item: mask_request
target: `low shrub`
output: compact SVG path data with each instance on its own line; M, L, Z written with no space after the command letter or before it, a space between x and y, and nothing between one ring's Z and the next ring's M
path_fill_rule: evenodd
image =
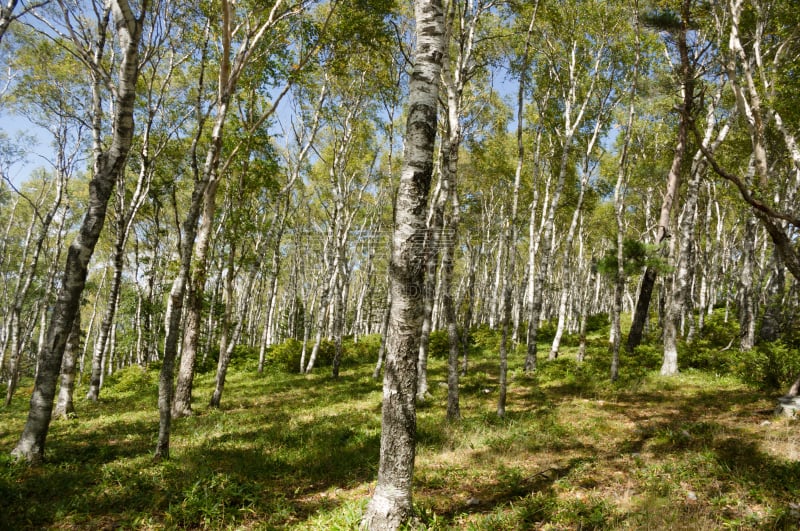
M756 388L773 391L778 390L783 390L790 385L800 372L800 358L798 358L796 350L781 341L770 343L763 343L748 351L742 351L736 350L731 352L731 372L743 381Z
M356 343L351 336L343 338L342 345L342 356L340 362L343 367L375 362L380 345L381 337L378 333L360 337ZM265 361L288 372L299 372L302 353L302 342L292 338L270 348ZM332 366L335 353L335 342L324 338L320 343L314 367L328 367ZM307 364L313 349L313 342L309 341L306 346L306 357L305 361Z
M430 333L429 348L428 354L430 358L447 359L449 355L449 336L447 330L438 330Z
M496 351L499 347L501 336L501 332L498 330L493 330L486 324L482 324L470 332L470 342L478 348L482 350L492 351Z
M356 342L350 335L343 340L343 354L342 365L357 365L369 363L373 363L376 361L381 341L381 334L369 334L371 335L360 336Z
M201 374L207 374L216 371L219 357L219 346L215 346L203 356L198 355L195 364L195 372Z
M662 365L663 357L663 344L653 342L655 343L643 343L637 346L633 354L628 357L639 366L651 370L656 370Z
M711 315L706 317L702 330L699 331L698 338L704 340L711 346L719 348L723 348L730 344L732 340L739 337L740 333L739 326L737 319L729 317L727 323L725 320L725 313L724 309L715 309Z
M730 352L722 351L726 346L720 347L706 338L702 338L696 340L689 344L681 343L679 354L679 361L683 366L701 370L709 371L721 374L726 374L730 372L731 358Z
M300 372L300 362L302 354L302 342L293 338L289 338L283 342L270 348L266 357L267 362L289 372Z
M259 352L258 348L248 346L246 345L240 344L235 346L231 356L229 367L240 370L256 370L258 365L259 356Z
M104 384L109 390L120 393L126 393L131 392L136 393L153 391L157 385L157 373L137 365L132 365L116 371L110 376L105 379Z
M537 342L550 342L554 339L557 327L557 321L553 320L549 320L540 324L537 334Z
M597 314L587 316L586 331L588 333L596 332L610 326L610 321L608 313L601 313Z

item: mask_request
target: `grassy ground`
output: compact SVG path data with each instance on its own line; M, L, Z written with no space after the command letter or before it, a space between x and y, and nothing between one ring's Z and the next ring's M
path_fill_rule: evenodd
M771 416L775 397L752 390L736 380L690 370L667 380L637 367L636 360L624 359L623 378L615 384L607 382L607 352L599 340L583 366L577 366L569 353L555 362L542 361L535 377L521 373L522 355L512 357L507 418L495 417L497 357L488 350L474 352L468 376L461 380L461 423L445 423L446 378L443 360L430 361L431 398L419 409L414 528L427 529L796 529L800 521L800 438L795 422ZM20 389L12 407L0 410L0 529L234 528L239 529L355 529L374 485L379 447L381 384L371 379L371 365L352 366L336 381L321 372L311 376L290 375L274 370L261 376L245 367L231 372L220 410L206 408L213 376L200 374L195 384L195 416L173 423L172 460L156 463L152 458L157 434L156 373L129 368L106 385L99 405L78 399L78 418L52 423L44 466L29 467L14 463L8 456L23 426L30 387Z

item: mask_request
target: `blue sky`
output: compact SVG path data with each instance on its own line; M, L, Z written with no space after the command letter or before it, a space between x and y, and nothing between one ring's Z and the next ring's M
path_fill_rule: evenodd
M0 132L5 133L11 141L15 140L21 132L35 138L35 143L22 146L27 153L24 160L11 166L8 177L16 187L27 179L35 169L49 166L46 159L52 158L52 151L48 132L44 129L31 123L24 117L10 113L4 112L0 115Z

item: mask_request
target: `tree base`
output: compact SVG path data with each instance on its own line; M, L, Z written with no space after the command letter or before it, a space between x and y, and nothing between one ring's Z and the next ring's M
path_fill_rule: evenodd
M785 396L778 399L778 404L774 412L775 415L782 416L789 418L794 418L798 417L798 411L800 411L800 397L796 396Z
M412 511L411 501L409 494L399 489L388 489L391 491L383 495L378 487L370 501L360 525L360 529L372 531L391 531L399 529L410 518Z

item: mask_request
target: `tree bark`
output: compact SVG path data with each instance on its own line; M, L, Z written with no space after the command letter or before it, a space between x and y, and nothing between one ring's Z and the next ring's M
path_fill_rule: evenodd
M30 462L40 461L44 458L45 442L51 417L56 385L68 336L74 322L86 280L88 266L105 220L108 201L130 150L134 128L133 112L139 68L139 48L145 15L148 10L148 0L143 0L139 16L134 15L127 0L111 0L109 4L122 54L110 146L104 151L98 143L95 147L94 174L89 184L89 195L87 211L77 236L69 248L63 275L62 286L48 326L47 338L40 359L28 416L22 435L12 454Z
M513 340L509 341L509 326L511 325L512 295L516 265L516 250L518 235L517 219L520 187L525 155L525 149L523 139L525 81L530 62L529 55L533 30L539 5L537 0L534 5L526 34L517 94L517 126L516 131L517 157L512 192L511 212L505 221L502 245L507 248L506 281L503 297L501 324L501 339L499 353L500 358L498 399L496 413L501 419L506 415L508 351L515 349Z
M396 530L410 517L416 437L416 367L422 311L420 300L424 269L422 245L425 228L425 215L433 167L433 155L437 128L438 84L445 44L445 34L443 10L440 0L414 0L417 44L414 54L414 66L409 85L409 102L405 141L405 153L398 192L390 269L392 302L383 385L382 425L378 479L376 487L361 523L362 528L373 530Z
M0 42L1 42L12 20L16 19L19 16L14 14L14 10L17 4L18 0L7 0L4 4L0 4Z
M586 189L590 175L589 161L602 124L602 117L597 117L592 136L589 140L586 150L577 203L563 244L562 255L563 283L568 285L571 272L572 253L573 242L580 218ZM548 357L551 361L557 358L559 352L561 339L564 332L568 299L570 294L573 290L567 285L563 285L559 295L558 317L556 330Z
M63 359L61 373L61 383L57 400L53 415L57 418L69 418L74 416L75 412L73 399L74 383L75 383L76 355L80 345L81 327L80 329L81 320L80 309L76 314L72 329L66 344Z
M391 298L389 298L386 303L386 308L383 316L380 334L381 334L381 340L379 348L378 355L375 367L373 371L373 379L378 380L380 376L385 355L387 334L391 315ZM388 297L391 297L390 293Z
M446 161L442 160L439 185L434 193L427 225L425 244L425 253L426 257L423 293L423 317L420 335L420 345L417 366L417 400L423 403L428 393L427 367L430 336L432 329L432 317L436 294L436 276L439 257L440 240L442 235L443 225L444 207L447 200L446 194L442 187L442 181L446 178L444 174ZM444 152L446 148L443 141L441 146L442 158L447 156Z
M689 297L690 283L694 262L694 230L700 181L707 171L707 164L699 149L693 158L690 176L685 196L683 218L680 224L680 244L672 293L668 298L667 308L663 331L663 342L664 348L661 375L672 376L678 372L678 357L677 338L681 318L685 313L686 302ZM726 137L729 130L728 123L723 127L712 144L712 138L716 124L715 115L716 104L722 96L722 85L720 87L708 106L706 132L701 144L713 152Z

